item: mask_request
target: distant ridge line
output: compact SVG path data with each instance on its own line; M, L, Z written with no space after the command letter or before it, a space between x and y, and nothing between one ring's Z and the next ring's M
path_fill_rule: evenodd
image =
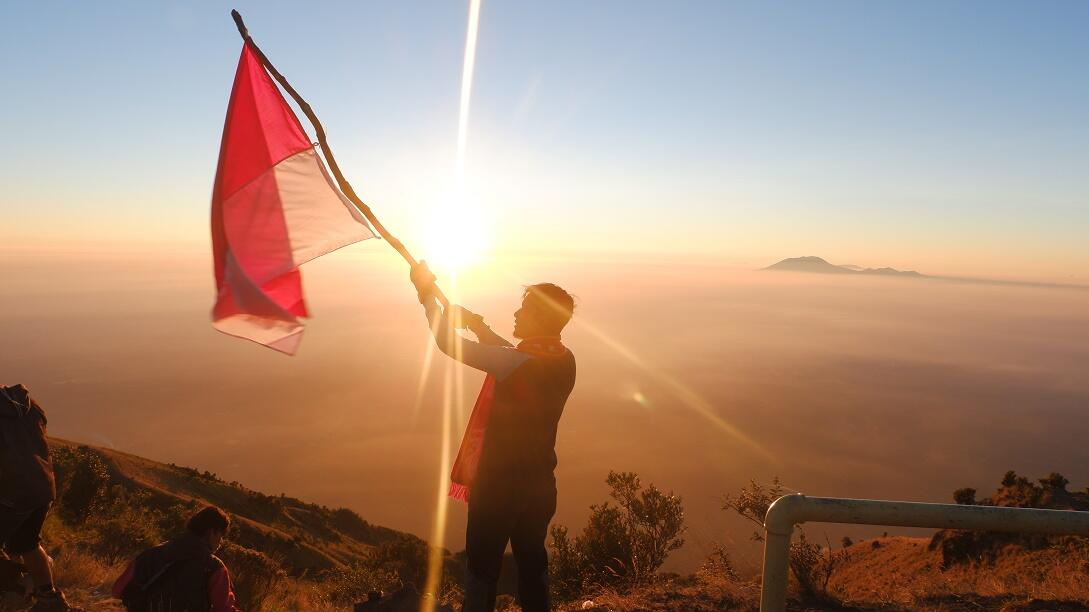
M902 271L891 267L875 268L864 268L852 265L835 265L818 256L804 256L784 259L761 270L776 271L847 275L872 275L903 278L918 278L957 283L1075 290L1089 290L1089 285L1028 281L990 279L984 278L928 275L913 271Z

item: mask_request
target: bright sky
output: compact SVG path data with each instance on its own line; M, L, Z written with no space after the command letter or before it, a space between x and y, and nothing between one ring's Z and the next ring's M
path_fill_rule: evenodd
M489 220L492 252L674 254L708 257L745 265L765 265L782 257L815 254L839 263L897 266L931 272L1089 280L1089 4L1081 2L741 3L483 1L465 164L473 214ZM207 249L209 200L226 102L241 45L228 11L237 6L258 43L320 114L348 179L388 226L416 250L426 251L423 219L445 202L453 175L468 2L6 3L0 8L0 63L4 78L0 207L8 246Z

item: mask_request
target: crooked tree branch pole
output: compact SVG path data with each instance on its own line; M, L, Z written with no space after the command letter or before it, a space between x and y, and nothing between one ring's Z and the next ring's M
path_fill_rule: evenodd
M310 106L275 67L251 37L238 10L232 10L231 15L244 42L248 44L266 69L293 99L314 127L322 151L330 170L335 178L341 191L358 209L367 219L375 230L385 240L413 267L418 263L408 250L378 219L367 204L362 201L342 173L329 146L323 126ZM434 288L435 296L445 308L450 303L436 284Z

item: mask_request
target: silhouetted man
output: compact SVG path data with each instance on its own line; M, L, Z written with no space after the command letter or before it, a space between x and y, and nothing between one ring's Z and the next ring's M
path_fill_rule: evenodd
M0 386L0 539L7 553L21 560L34 582L34 606L30 609L36 612L73 610L61 592L54 587L49 556L40 544L40 532L50 506L56 496L55 480L46 435L47 420L43 410L22 384L8 387Z
M222 561L214 554L221 545L230 524L229 517L219 508L208 506L199 511L190 518L183 533L171 540L140 553L113 585L112 594L123 602L128 612L238 612L228 570Z
M468 425L453 471L451 495L469 501L466 547L470 577L462 612L491 612L495 605L497 583L506 545L510 542L518 568L518 598L524 612L550 611L547 556L545 542L549 523L556 510L555 447L558 423L575 380L576 369L573 355L561 342L560 333L572 316L575 301L567 292L552 283L526 286L521 307L515 313L514 336L522 341L515 347L491 330L480 316L455 305L444 313L434 296L434 276L422 261L410 274L441 352L488 374ZM476 335L479 343L462 338L455 331L463 327Z

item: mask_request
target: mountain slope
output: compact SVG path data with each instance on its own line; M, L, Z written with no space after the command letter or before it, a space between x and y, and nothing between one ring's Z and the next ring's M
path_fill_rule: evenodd
M108 587L135 553L168 537L194 509L213 502L234 517L228 544L218 553L228 563L242 610L345 610L366 599L370 591L395 589L403 583L424 584L429 550L426 543L413 535L370 524L349 510L328 508L284 496L268 496L195 469L160 463L121 452L54 439L51 443L58 482L58 498L44 530L46 547L56 560L56 581L76 602L90 610L119 610L118 603L110 598ZM865 610L1085 610L1089 599L1089 541L1078 538L1042 538L980 533L943 531L928 539L895 537L860 542L836 551L827 588L835 600ZM588 585L583 595L556 607L561 612L675 611L756 610L760 577L742 578L733 570L725 548L693 576L659 575L632 589L618 591ZM1089 493L1067 490L1068 480L1055 473L1034 482L1009 471L994 495L977 501L973 489L960 489L953 495L960 503L1081 510L1089 509ZM442 551L444 580L438 590L440 602L457 602L465 573L463 556ZM793 600L790 610L833 609L816 600L814 607ZM513 602L499 609L515 610Z
M154 461L119 451L88 446L65 440L50 439L51 451L58 484L58 496L43 531L44 544L55 560L56 581L76 602L95 610L117 609L118 603L110 597L110 586L128 561L140 551L165 540L184 528L185 521L195 510L212 503L232 516L232 525L225 544L218 553L230 568L241 610L317 610L344 609L367 599L368 592L393 590L402 584L424 585L430 551L426 542L413 535L368 523L351 510L329 508L285 496L269 496L233 482L225 482L209 472ZM439 590L446 598L463 573L463 562L441 549L443 580Z
M78 449L95 454L109 471L109 485L123 487L149 507L162 510L180 505L193 508L210 504L218 506L231 514L234 521L232 542L242 547L275 556L289 573L351 565L361 560L377 545L401 539L420 540L413 535L370 524L350 510L326 508L290 497L273 497L248 489L237 483L226 483L210 473L170 464L164 464L118 451L84 446L54 438L51 442L54 454L63 456Z

